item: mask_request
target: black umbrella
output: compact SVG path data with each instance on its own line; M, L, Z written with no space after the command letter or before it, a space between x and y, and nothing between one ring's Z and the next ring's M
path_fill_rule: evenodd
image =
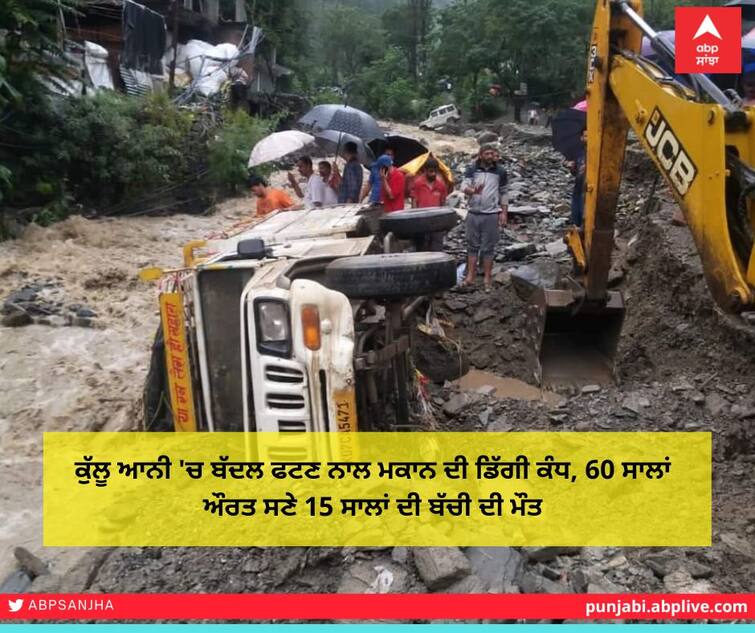
M581 136L583 131L586 127L586 112L572 108L558 112L552 121L552 143L555 150L563 154L567 160L575 161L584 151L584 147Z
M373 117L366 113L353 107L337 104L322 104L315 107L298 120L299 125L308 131L317 132L325 130L331 130L354 136L367 141L377 138L382 138L384 134Z
M724 6L729 7L741 7L743 22L755 21L755 0L732 0L732 1L725 3Z
M387 147L392 147L395 153L395 158L394 162L396 166L404 165L419 156L428 152L428 148L416 139L400 135L388 135L383 138L371 140L368 144L376 156L382 155Z
M364 166L368 167L375 161L375 155L370 146L361 139L353 135L333 130L325 130L315 133L315 143L327 151L336 153L344 159L344 147L346 143L352 142L356 143L358 159Z

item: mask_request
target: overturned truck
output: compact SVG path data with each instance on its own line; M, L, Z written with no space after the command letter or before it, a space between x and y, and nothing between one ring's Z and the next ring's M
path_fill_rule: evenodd
M410 425L415 376L409 355L415 312L430 301L433 294L454 286L456 279L455 261L444 253L408 252L416 235L452 228L459 220L452 209L442 208L382 214L378 209L351 204L332 207L274 213L247 226L184 246L184 267L151 274L158 279L161 321L152 350L151 364L144 391L144 429L160 431L344 431L401 429Z

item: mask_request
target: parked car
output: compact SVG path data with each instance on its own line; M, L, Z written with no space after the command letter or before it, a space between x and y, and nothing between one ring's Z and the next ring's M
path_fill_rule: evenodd
M416 234L452 228L459 218L449 207L382 214L378 209L356 205L339 205L309 210L279 211L236 233L190 243L184 249L184 268L171 271L154 271L159 277L161 325L156 336L144 396L144 425L146 430L316 432L396 429L409 423L415 377L409 354L415 329L413 313L436 293L456 285L455 259L445 253L399 252Z
M455 105L451 104L442 106L431 111L426 119L419 124L420 129L435 129L443 126L449 123L458 123L461 119L461 113Z

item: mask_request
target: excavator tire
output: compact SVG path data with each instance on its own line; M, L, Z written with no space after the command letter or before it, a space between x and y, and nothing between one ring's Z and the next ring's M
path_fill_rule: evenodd
M398 237L410 237L431 232L451 230L458 222L460 217L453 209L446 207L430 208L394 212L383 215L380 219L380 227L383 233L392 233Z
M327 287L341 292L350 298L361 299L373 298L378 299L400 299L427 295L452 288L456 283L456 263L452 257L443 253L427 252L370 255L337 259L326 267L325 280Z

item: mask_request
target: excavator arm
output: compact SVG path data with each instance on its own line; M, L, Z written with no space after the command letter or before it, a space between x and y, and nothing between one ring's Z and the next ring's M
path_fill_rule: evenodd
M571 228L566 237L578 274L569 289L539 291L534 300L538 326L535 332L540 382L609 381L625 311L621 293L607 289L614 241L614 224L628 133L630 126L670 188L684 214L698 250L709 289L722 310L731 314L755 309L755 250L753 246L755 175L755 109L743 108L726 96L706 75L689 75L689 85L682 84L653 63L639 56L643 36L648 37L659 56L673 65L674 48L642 20L642 0L598 0L588 56L587 88L587 151L584 229Z

